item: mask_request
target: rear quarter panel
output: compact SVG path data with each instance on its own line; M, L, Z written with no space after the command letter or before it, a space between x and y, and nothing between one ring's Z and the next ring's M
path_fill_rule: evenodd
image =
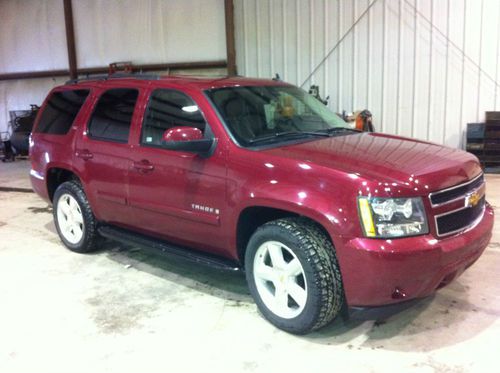
M47 105L48 100L53 92L76 89L64 86L55 88L49 92L36 118L30 140L30 152L31 170L30 172L32 185L35 192L48 202L51 202L47 187L47 176L52 168L62 168L70 171L74 173L82 180L82 176L81 171L74 167L74 148L76 139L90 112L92 105L93 87L86 84L77 87L80 89L89 89L90 93L80 110L68 132L63 135L59 135L39 133L36 131L40 121L41 116Z

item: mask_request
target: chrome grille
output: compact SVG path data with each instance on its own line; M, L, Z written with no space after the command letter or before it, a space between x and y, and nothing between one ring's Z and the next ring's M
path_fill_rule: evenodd
M455 206L453 210L441 213L434 216L436 231L438 236L444 236L453 234L465 229L475 224L477 220L482 217L486 203L484 193L484 176L481 174L467 182L446 189L431 193L429 197L432 207L435 208L450 204L450 206ZM457 208L458 201L463 201L462 207Z
M485 199L484 195L475 206L470 207L466 207L439 215L435 217L437 233L440 236L449 235L460 231L472 225L482 216L485 205Z
M430 194L430 200L433 207L439 206L462 198L469 192L473 191L479 187L484 183L484 177L482 173L473 179L465 183L452 187L436 192Z

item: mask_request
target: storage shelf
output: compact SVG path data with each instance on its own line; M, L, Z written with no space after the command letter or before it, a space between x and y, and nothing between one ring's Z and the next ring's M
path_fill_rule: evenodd
M478 157L483 167L490 165L495 165L500 164L500 112L496 111L486 112L486 123L467 123L467 139L466 150Z

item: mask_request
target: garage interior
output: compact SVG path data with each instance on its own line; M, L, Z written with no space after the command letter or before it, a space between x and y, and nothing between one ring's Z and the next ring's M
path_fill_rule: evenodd
M51 207L32 192L29 178L30 160L20 149L13 162L0 162L0 347L0 372L126 372L145 371L200 372L334 371L485 372L495 370L500 332L500 222L498 217L500 202L500 135L488 129L500 110L500 2L495 0L354 0L145 0L135 1L7 0L0 2L0 133L4 142L16 131L15 115L30 115L30 105L41 105L49 90L71 79L109 73L113 68L162 74L231 75L281 79L307 90L314 84L330 109L347 117L367 108L372 113L375 131L409 137L470 151L479 156L485 171L487 199L497 213L491 242L479 260L450 285L406 308L383 314L367 310L354 312L349 320L339 317L330 326L305 336L294 336L277 329L263 319L249 293L244 276L215 270L109 241L100 252L81 256L64 249L55 230Z

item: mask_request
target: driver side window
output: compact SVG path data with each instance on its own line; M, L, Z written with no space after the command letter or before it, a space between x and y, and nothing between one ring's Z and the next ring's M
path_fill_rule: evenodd
M164 132L170 128L183 126L199 128L204 134L206 125L204 118L195 102L190 97L179 91L168 89L157 89L151 93L142 128L141 144L148 146L161 146Z

